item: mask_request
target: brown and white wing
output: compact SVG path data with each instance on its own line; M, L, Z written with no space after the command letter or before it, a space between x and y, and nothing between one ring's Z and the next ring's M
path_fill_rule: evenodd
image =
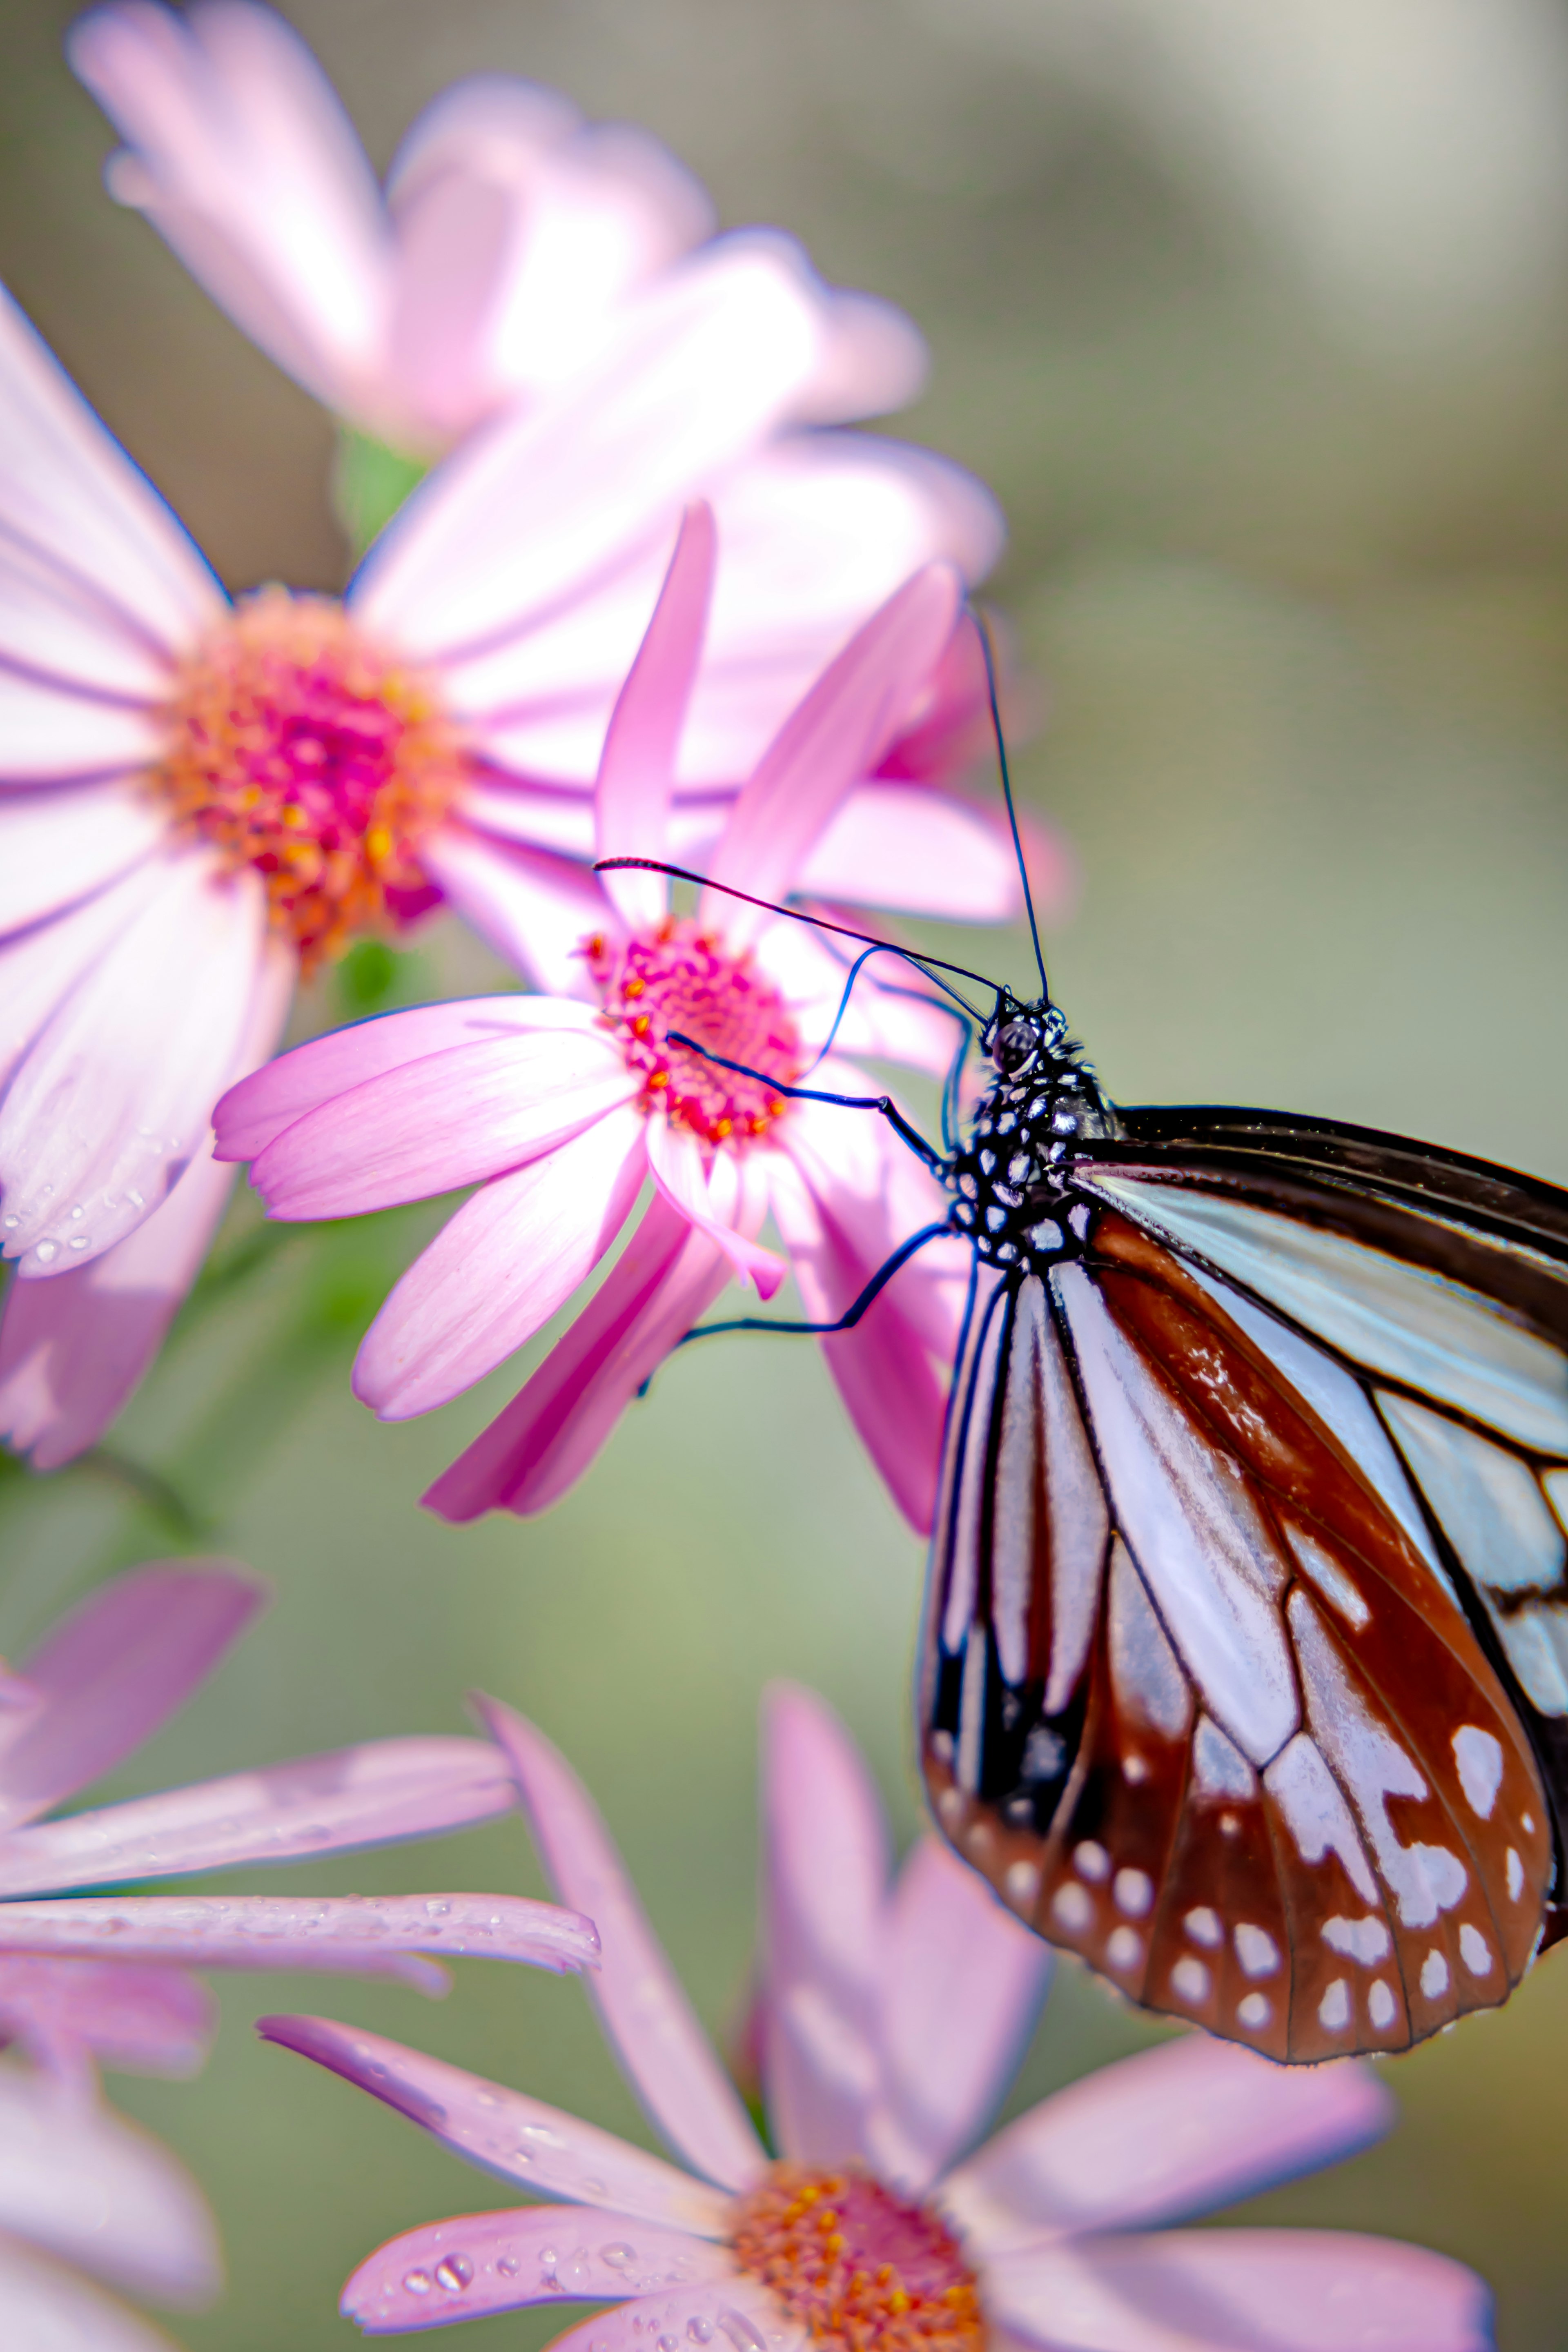
M1530 1736L1456 1589L1455 1562L1410 1443L1390 1434L1395 1409L1438 1410L1352 1348L1292 1302L1282 1309L1174 1226L1168 1171L1081 1170L1100 1197L1082 1260L1044 1277L1010 1276L976 1302L954 1394L928 1601L921 1697L924 1770L943 1829L1025 1919L1086 1958L1134 2000L1292 2061L1406 2046L1464 2012L1504 2000L1533 1956L1554 1869L1553 1832ZM1539 1334L1479 1301L1514 1340ZM1409 1300L1388 1301L1389 1328L1406 1328ZM1227 1197L1190 1187L1177 1206Z

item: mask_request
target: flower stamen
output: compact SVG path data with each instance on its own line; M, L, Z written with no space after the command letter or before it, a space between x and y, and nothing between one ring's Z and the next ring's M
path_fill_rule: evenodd
M786 1108L778 1087L795 1083L805 1064L799 1034L782 995L757 970L749 951L732 955L693 919L672 916L623 945L595 934L582 950L602 997L604 1025L616 1035L628 1066L642 1080L644 1111L661 1109L672 1127L689 1130L709 1148L743 1146L764 1133Z
M979 2352L986 2334L976 2277L952 2231L931 2209L899 2199L866 2170L850 2165L831 2171L788 2162L773 2165L762 2184L739 2201L731 2247L741 2266L763 2284L826 2352Z

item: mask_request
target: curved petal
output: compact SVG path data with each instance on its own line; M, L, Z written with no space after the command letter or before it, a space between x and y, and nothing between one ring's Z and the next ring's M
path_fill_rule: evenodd
M381 2037L317 2017L268 2016L257 2021L262 2037L328 2068L403 2114L468 2160L542 2196L593 2207L710 2240L728 2238L731 2203L724 2194L631 2144L550 2105Z
M853 783L875 766L883 746L939 659L951 635L963 585L951 566L932 563L919 572L868 620L792 713L738 798L711 864L711 875L766 900L782 901L795 887L805 859ZM699 914L713 921L721 918L731 939L743 943L766 919L758 911L703 895Z
M1393 2100L1369 2069L1351 2061L1316 2069L1284 2069L1246 2051L1201 2038L1177 2040L1100 2070L1046 2100L1004 2129L944 2183L942 2200L971 2244L986 2254L1038 2235L1134 2227L1195 2215L1342 2158L1382 2136L1393 2119Z
M929 354L923 339L911 321L890 303L865 293L833 289L822 358L807 390L795 412L801 421L828 425L889 413L917 399L929 373Z
M854 786L807 856L799 877L801 889L827 898L973 922L1004 923L1016 919L1023 908L1017 861L1005 816L931 784L868 782ZM1058 921L1070 912L1077 895L1078 869L1063 836L1036 819L1026 835L1031 890L1040 921Z
M74 2273L24 2252L19 2247L0 2241L0 2310L19 2346L46 2347L46 2352L179 2352L172 2338L138 2314L103 2295Z
M594 1459L626 1407L673 1346L726 1286L731 1271L721 1251L657 1194L608 1275L522 1391L422 1497L426 1507L458 1523L496 1507L527 1516L546 1508L566 1492Z
M881 2094L867 2126L868 2152L878 2173L918 2198L984 2124L1005 2092L1045 1999L1053 1963L1053 1951L1003 1908L984 1878L929 1835L915 1845L897 1881L885 1933L880 2006Z
M646 2343L670 2336L678 2343L707 2344L721 2337L737 2352L799 2352L811 2340L804 2322L788 2317L766 2287L753 2276L737 2275L713 2283L698 2283L612 2307L554 2337L548 2352L638 2352Z
M884 1901L889 1865L887 1830L877 1793L857 1748L837 1717L815 1693L778 1683L765 1694L762 1727L763 1907L762 1993L766 2104L779 2146L791 2159L831 2161L866 2151L865 2123L879 2091L879 1996L884 1959Z
M722 1251L742 1283L752 1282L763 1299L773 1297L787 1272L784 1261L735 1228L725 1213L727 1195L741 1199L732 1181L732 1162L717 1158L711 1170L704 1168L701 1145L689 1129L675 1129L660 1116L646 1122L647 1158L656 1183L666 1201Z
M301 1220L356 1215L457 1190L542 1159L633 1099L641 1085L608 1036L574 1026L520 1033L447 1048L367 1079L300 1118L264 1150L252 1168L251 1181L274 1218Z
M0 2228L122 2285L174 2302L199 2304L215 2292L221 2279L216 2231L198 2188L171 2154L154 2140L101 2105L62 2098L48 2080L5 2064L0 2067Z
M47 2064L55 2050L85 2048L104 2064L123 2070L184 2076L195 2074L204 2062L217 2023L216 2004L205 1986L179 1968L8 1953L0 1956L0 2036L21 2042L37 2063Z
M756 2180L767 2158L733 2085L721 2065L644 1911L626 1867L593 1801L557 1749L530 1723L496 1701L478 1700L484 1723L511 1762L536 1845L558 1898L595 1918L603 1958L588 1989L624 2073L660 2131L681 2156L721 2187L737 2191Z
M1482 2280L1456 2262L1416 2247L1348 2233L1313 2231L1229 2230L1175 2233L1010 2255L986 2267L986 2305L1004 2326L1034 2345L1071 2352L1488 2352L1491 2298Z
M571 860L485 835L468 824L452 823L421 845L421 864L453 906L492 948L537 986L560 998L586 992L588 985L583 953L584 941L614 922L614 911L597 877Z
M256 875L220 879L204 855L168 861L160 890L66 999L21 1060L0 1108L0 1180L6 1213L5 1255L18 1257L24 1277L66 1272L117 1243L165 1198L207 1136L212 1109L237 1065L265 953L265 901Z
M244 0L206 0L185 14L127 0L85 17L68 43L70 64L130 144L110 165L110 193L145 214L211 295L279 363L329 405L346 412L371 406L384 337L391 257L377 188L352 126L309 49L280 16Z
M457 1830L509 1811L516 1801L511 1774L489 1743L466 1738L416 1738L376 1741L176 1789L17 1831L0 1841L0 1896L16 1896L322 1856Z
M531 1034L540 1030L588 1028L594 1017L589 1007L554 998L510 995L431 1004L379 1015L309 1041L256 1071L224 1095L214 1114L217 1157L226 1162L254 1160L296 1121L354 1087L432 1055L491 1038Z
M159 845L168 830L151 800L133 793L117 782L0 794L0 934L18 930L56 913L113 881Z
M592 1923L550 1904L497 1895L441 1894L401 1897L78 1896L61 1902L0 1902L0 1952L99 1958L110 1941L119 1958L209 1969L288 1969L396 1976L427 1991L444 1986L445 1977L416 1956L492 1958L565 1973L597 1965L598 1945Z
M161 894L166 871L163 859L147 859L113 884L54 919L0 943L0 1089L5 1085L40 1034L79 985L89 977L110 947Z
M346 2284L339 2308L368 2335L409 2332L552 2301L616 2302L738 2275L728 2251L683 2231L635 2220L578 2210L575 2221L558 2206L488 2212L427 2224L391 2240L360 2266Z
M700 500L688 509L654 614L610 719L594 796L596 856L664 856L676 757L705 635L716 554L712 509ZM668 884L658 875L625 872L603 877L603 887L628 927L657 920L668 904Z
M523 1345L569 1297L610 1246L634 1206L646 1172L645 1122L634 1111L615 1110L547 1158L490 1181L460 1208L392 1292L361 1346L354 1368L354 1392L384 1419L401 1420L447 1402Z
M24 1717L0 1718L0 1828L16 1829L107 1772L142 1744L206 1677L268 1599L267 1587L225 1564L169 1563L134 1569L100 1588L59 1623L24 1661L21 1671L43 1704Z

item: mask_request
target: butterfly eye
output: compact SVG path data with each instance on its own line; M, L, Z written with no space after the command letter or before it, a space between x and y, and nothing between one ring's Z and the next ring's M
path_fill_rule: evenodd
M1004 1024L997 1032L991 1049L993 1061L1001 1074L1009 1078L1026 1071L1038 1053L1042 1042L1035 1024L1024 1019L1016 1019Z

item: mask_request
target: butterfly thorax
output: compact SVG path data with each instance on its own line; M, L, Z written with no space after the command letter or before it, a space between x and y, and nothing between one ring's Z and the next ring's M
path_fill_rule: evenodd
M1088 1213L1073 1193L1069 1169L1077 1144L1116 1133L1116 1118L1058 1009L1045 1003L1022 1007L1009 1001L1001 1008L982 1039L996 1076L979 1104L968 1140L951 1160L949 1180L957 1194L952 1219L988 1265L1038 1270L1079 1254Z

